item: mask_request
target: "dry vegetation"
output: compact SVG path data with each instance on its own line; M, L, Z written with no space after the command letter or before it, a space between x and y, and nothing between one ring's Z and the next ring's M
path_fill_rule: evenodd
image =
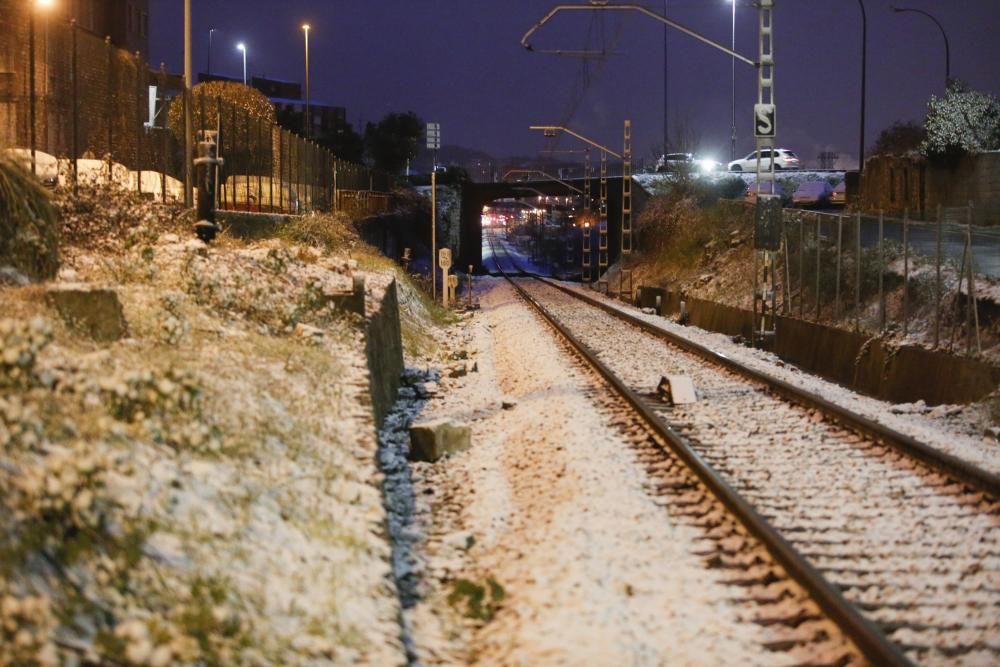
M46 304L43 286L0 288L0 566L0 665L58 664L79 661L95 664L395 664L403 661L375 455L376 439L368 401L360 317L336 309L327 296L351 287L351 273L364 271L376 295L393 276L399 278L406 334L415 348L416 331L446 318L388 262L358 238L345 218L308 216L282 228L277 239L247 244L224 235L212 248L194 240L181 210L153 204L126 192L88 189L76 200L59 193L55 199L63 214L60 281L113 286L122 302L129 334L120 341L101 345L74 332Z
M709 186L682 182L679 186L651 199L635 224L640 236L640 251L623 265L634 270L634 284L664 287L692 296L742 308L752 307L753 235L752 207L716 198ZM932 260L911 252L908 296L909 322L907 338L902 337L903 287L903 248L887 241L884 249L886 266L883 278L888 319L886 338L911 344L930 345L933 341L934 301L934 269ZM834 317L836 282L836 250L832 240L822 244L819 288L822 321L854 330L856 316L863 330L877 331L879 327L878 281L879 267L876 249L864 249L861 258L861 310L853 311L855 260L853 251L845 251L842 258L841 289L842 308L839 320ZM814 316L816 287L815 238L811 231L805 234L803 272L804 292L799 296L798 261L794 255L798 247L798 225L789 224L791 314L798 315L800 302L807 317ZM958 292L958 266L948 265L943 268L942 343L946 349L965 353L965 297ZM988 360L1000 360L1000 284L979 278L982 357ZM779 258L778 294L785 292L783 264ZM619 266L613 266L607 275L613 288L618 284Z

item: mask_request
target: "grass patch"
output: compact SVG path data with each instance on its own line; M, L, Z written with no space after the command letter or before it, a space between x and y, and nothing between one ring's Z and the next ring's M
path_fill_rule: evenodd
M504 588L492 577L488 577L482 585L463 578L453 581L452 590L447 599L448 603L460 611L465 617L485 622L492 620L506 596Z

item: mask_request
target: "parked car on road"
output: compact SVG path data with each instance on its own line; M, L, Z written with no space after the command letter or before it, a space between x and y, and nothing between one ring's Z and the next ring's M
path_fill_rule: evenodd
M792 203L796 206L824 206L829 204L833 189L827 181L808 181L800 184L792 196Z
M833 188L829 200L831 205L846 205L846 180L840 182L837 186Z
M769 170L773 159L776 170L783 169L798 169L802 166L796 154L790 150L782 148L776 149L761 149L760 161L762 170ZM757 171L757 150L742 159L731 161L728 165L728 171Z
M781 184L763 180L760 184L760 192L763 194L776 194L781 196L784 204L787 200L788 196ZM748 184L744 197L744 201L754 204L757 200L757 182Z
M697 171L704 172L712 172L721 170L722 166L721 163L711 159L697 157L690 153L671 153L660 156L656 164L657 173L683 171L693 172Z

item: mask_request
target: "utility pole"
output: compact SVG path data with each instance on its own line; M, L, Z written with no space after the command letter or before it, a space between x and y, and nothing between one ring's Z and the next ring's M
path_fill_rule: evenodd
M305 40L305 115L304 130L307 137L311 137L312 133L312 122L310 108L310 94L309 39L310 24L304 24L302 28L304 32Z
M865 139L866 86L866 71L867 29L867 23L866 12L863 0L858 0L861 11L862 19L862 40L861 63L861 80L859 150L859 174L863 173L864 167Z
M211 61L213 38L213 34L216 29L211 27L208 32L208 43L207 64L206 71L208 75L211 75Z
M185 207L189 208L193 206L192 183L193 152L192 137L193 130L192 117L192 43L191 20L191 0L184 0L184 119L185 135L184 139L185 155L184 178L185 198Z

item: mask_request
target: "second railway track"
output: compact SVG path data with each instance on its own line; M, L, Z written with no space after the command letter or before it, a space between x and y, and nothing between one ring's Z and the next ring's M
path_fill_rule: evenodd
M919 443L896 447L880 430L851 429L851 414L827 414L819 407L783 395L767 384L680 349L549 282L508 276L526 299L621 386L647 417L658 422L675 445L689 447L700 463L708 465L698 476L712 475L737 498L724 503L746 504L740 520L756 534L771 531L775 537L761 540L873 663L912 661L921 664L996 664L1000 659L1000 506L994 486L996 477L943 456L940 465ZM661 374L691 376L700 395L697 404L671 407L652 397ZM508 256L510 272L524 275ZM505 255L507 250L493 239L489 240Z

